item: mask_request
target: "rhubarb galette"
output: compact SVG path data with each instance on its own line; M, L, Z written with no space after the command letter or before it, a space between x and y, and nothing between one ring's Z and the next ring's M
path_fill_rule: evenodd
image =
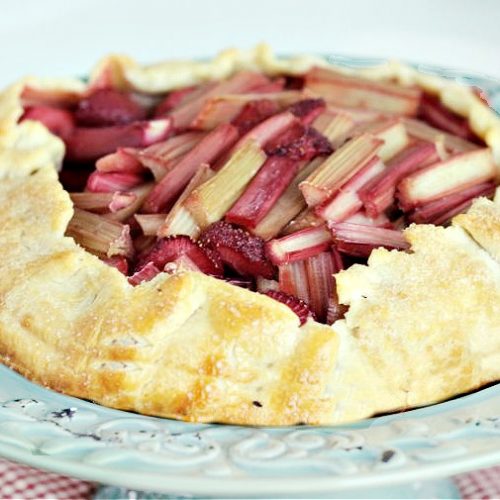
M396 63L360 70L340 69L312 56L277 60L266 46L247 52L228 50L210 62L171 62L143 68L127 57L108 56L93 72L89 81L24 79L0 93L0 360L33 380L56 390L120 409L199 422L278 425L302 423L332 424L436 402L500 380L500 201L493 201L500 165L500 120L477 91Z

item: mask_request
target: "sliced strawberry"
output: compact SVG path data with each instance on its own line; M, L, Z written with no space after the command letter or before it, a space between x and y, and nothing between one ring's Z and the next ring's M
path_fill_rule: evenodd
M93 128L77 127L72 136L67 143L67 158L71 160L80 162L96 160L101 157L114 152L121 147L144 147L164 139L172 132L172 128L170 120L166 119L159 119L147 121L137 122L124 125L120 125L98 128Z
M70 112L65 110L46 106L27 107L20 121L28 120L32 120L40 122L52 132L66 142L71 136L75 128L73 116Z
M130 173L117 172L105 173L97 171L94 171L89 177L87 181L86 190L90 192L99 193L122 191L127 191L143 183L143 178L141 175Z
M127 275L128 273L129 265L128 260L123 256L119 256L117 255L112 257L103 259L103 261L107 264L112 267L114 267L119 270L122 274Z
M128 278L128 281L131 285L136 286L146 281L150 281L152 279L161 272L152 262L149 262L143 266L140 270L136 271L133 275Z
M275 114L280 110L278 103L267 99L262 99L253 101L245 105L239 114L232 120L232 124L238 128L240 134L244 134L257 125L266 119Z
M312 312L304 301L294 296L281 291L271 290L264 293L264 294L286 305L298 316L301 326L306 323L309 318L314 318Z
M87 127L98 127L118 125L123 125L146 118L146 111L127 94L113 89L100 89L95 91L80 101L75 112L75 117L78 124Z
M438 97L425 93L423 93L421 100L419 112L421 118L437 128L444 130L464 139L475 141L477 138L472 131L466 119L454 113L443 105L440 101Z
M305 127L296 121L290 128L268 143L265 149L268 155L285 156L293 160L299 160L310 161L315 157L321 155L329 155L334 151L328 139L315 129L310 127Z
M325 110L326 106L325 99L319 98L317 99L305 99L291 105L288 109L294 115L299 118L304 125L308 125L312 124L317 117Z
M296 174L300 166L299 162L293 160L286 157L270 157L264 164L250 182L245 191L237 201L226 214L225 219L229 222L241 225L250 229L255 228L258 223L262 220L288 186Z
M243 276L262 276L266 278L272 278L274 275L274 269L271 263L267 259L265 253L265 242L260 237L254 236L245 230L223 221L219 221L208 227L201 235L198 241L202 247L214 250L218 252L223 262Z
M146 264L151 263L157 268L162 270L168 262L173 262L185 254L203 273L218 276L222 276L222 265L216 254L203 248L189 237L185 235L179 235L158 239L153 248L139 257L136 266L136 270L141 270Z

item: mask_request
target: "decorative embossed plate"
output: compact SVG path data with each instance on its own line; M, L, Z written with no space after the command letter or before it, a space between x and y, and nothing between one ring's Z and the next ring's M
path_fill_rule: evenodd
M0 366L0 455L30 465L89 480L137 489L207 497L328 495L337 492L345 497L362 488L373 491L384 486L431 478L444 477L467 470L500 463L500 384L454 400L422 409L367 420L347 426L328 427L250 428L222 425L197 425L143 416L106 408L47 390L28 381L5 367ZM468 85L475 85L486 91L492 105L500 112L500 83L486 77L417 64L418 69L451 78ZM381 60L330 56L332 62L354 66L374 65Z

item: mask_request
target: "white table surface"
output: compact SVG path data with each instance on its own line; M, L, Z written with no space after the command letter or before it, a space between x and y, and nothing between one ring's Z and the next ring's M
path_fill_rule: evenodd
M2 0L0 8L0 86L26 74L51 75L80 75L85 73L99 57L112 51L127 53L146 63L162 59L212 55L226 46L249 47L260 41L270 42L278 52L331 52L352 55L383 56L437 64L486 73L500 78L500 0L281 0L44 0Z

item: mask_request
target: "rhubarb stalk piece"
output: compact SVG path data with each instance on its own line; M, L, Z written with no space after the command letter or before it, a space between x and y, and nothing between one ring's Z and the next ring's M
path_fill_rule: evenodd
M481 196L490 197L494 194L496 187L495 182L486 182L471 187L464 190L435 200L416 208L408 214L408 219L412 222L423 224L431 223L437 225L441 225L450 221L452 217L465 211L471 204L474 199Z
M341 147L330 156L306 179L299 186L308 205L313 207L325 201L329 198L365 165L367 161L377 154L378 149L383 145L383 141L370 135L365 134L353 139Z
M353 256L367 258L374 248L383 247L389 249L406 249L410 246L405 239L402 231L348 223L330 223L328 226L332 234L338 250L343 253Z
M156 267L152 262L150 262L144 266L139 270L137 271L131 276L128 279L129 284L135 286L139 285L144 282L150 281L157 275L162 271Z
M471 129L466 119L454 113L442 104L437 96L423 93L420 106L420 117L431 125L450 133L457 137L467 140L475 140L476 138Z
M462 138L433 127L422 121L411 118L404 118L402 121L405 126L408 133L412 138L430 142L435 142L442 139L444 143L444 147L452 153L461 153L479 149L478 145Z
M353 130L355 123L352 118L346 114L340 113L333 113L327 109L326 111L319 115L313 123L313 127L329 140L335 150L342 145L349 136L349 133Z
M396 187L400 180L418 169L431 159L433 163L438 160L436 148L434 144L426 142L419 142L402 151L387 163L387 168L380 172L376 177L371 179L359 192L359 197L362 201L366 211L370 217L374 218L383 212L393 204Z
M121 191L128 191L144 182L142 175L133 173L115 172L105 173L95 170L89 177L87 181L86 190L95 193L101 193Z
M306 208L293 219L281 230L280 235L285 236L308 228L320 226L324 225L325 221L316 214L313 209Z
M137 197L133 192L110 192L100 193L78 192L76 193L70 193L70 197L75 207L84 210L96 213L116 212L129 206L136 201Z
M101 256L111 257L118 255L126 257L127 259L132 257L134 253L134 249L130 234L129 226L105 218L99 215L75 208L73 217L69 223L67 228L66 235L72 237L82 246L91 252Z
M375 218L370 217L363 211L359 211L342 221L344 222L353 224L370 226L389 229L402 229L407 226L403 222L403 218L392 223L385 213L381 213Z
M392 119L379 122L371 123L364 123L357 126L350 133L356 135L367 133L372 135L384 141L384 143L378 151L378 156L385 162L391 159L409 145L409 138L404 125L399 119Z
M263 84L270 83L266 76L256 72L243 71L234 75L227 80L216 84L199 93L196 97L191 96L184 105L182 104L173 110L169 115L173 120L176 130L183 130L191 124L207 101L212 98L220 95L246 93L250 92L255 88Z
M269 211L255 227L252 232L266 240L276 236L294 217L307 207L299 187L300 183L306 179L325 160L322 158L316 158L299 170L294 179L290 182L288 186Z
M191 214L185 207L184 202L193 190L211 178L215 174L208 164L201 164L197 171L188 184L185 189L169 212L163 223L158 229L158 236L163 237L180 234L187 235L196 238L200 232L200 228Z
M178 163L157 183L147 198L142 208L143 212L150 213L155 213L168 210L175 200L186 186L200 165L204 163L210 164L231 147L238 137L238 133L235 127L229 124L224 124L208 134Z
M114 173L121 172L119 173L137 174L144 173L145 169L141 163L136 157L137 151L130 148L120 148L115 152L111 153L97 160L96 165L96 170L105 173Z
M285 264L279 266L279 286L281 291L299 298L299 299L303 300L308 304L310 301L310 296L307 273L305 262L304 260L301 260Z
M170 119L158 119L149 121L135 122L130 124L96 128L77 127L67 142L67 159L75 161L94 161L101 157L114 152L121 147L145 147L165 139L172 131L172 125Z
M144 166L151 170L156 181L161 180L172 167L181 160L181 158L192 150L202 139L204 135L198 132L188 132L170 138L164 142L157 143L142 150L137 153L137 160Z
M415 116L419 108L421 91L414 87L405 87L395 84L368 80L339 73L330 69L315 67L306 74L305 88L323 97L328 102L336 105L380 111L386 113Z
M158 230L164 222L168 214L135 214L134 216L140 227L144 235L152 236L156 236Z
M300 165L298 161L285 157L273 156L268 159L250 182L245 191L242 195L226 214L225 219L229 222L235 223L250 229L254 229L261 220L262 220L286 189L298 171Z
M496 174L496 169L491 150L484 148L451 157L447 161L440 162L418 171L405 178L399 183L397 194L401 208L405 211L409 211L415 207L446 196L456 193L473 186L494 179Z
M336 300L338 306L338 300L336 295L334 274L338 273L343 267L342 260L340 254L334 249L331 251L323 252L309 258L305 262L310 297L309 306L313 312L316 319L321 322L326 322L329 308L333 309L334 305L332 302ZM330 315L331 317L333 312L331 309Z
M308 258L316 255L328 249L332 243L332 238L330 232L323 226L318 226L304 229L281 238L271 240L266 243L266 253L270 261L276 265L280 265Z
M374 179L385 171L385 165L377 155L364 165L338 192L333 198L316 207L315 213L323 219L327 221L340 222L359 211L364 204L359 194L360 190Z
M238 127L241 133L245 133L261 121L284 109L287 106L292 105L304 98L304 93L297 91L290 91L266 93L257 93L255 88L252 93L244 94L221 95L209 99L204 105L190 126L191 129L208 131L223 123L231 122Z
M148 183L146 184L142 184L139 186L130 190L130 193L134 195L135 199L129 204L117 210L105 215L106 218L119 222L127 221L131 217L137 212L143 203L146 197L153 187L153 183Z
M257 143L250 141L234 153L223 167L210 179L194 190L184 202L186 206L202 229L221 219L241 195L249 182L265 162L266 156Z

